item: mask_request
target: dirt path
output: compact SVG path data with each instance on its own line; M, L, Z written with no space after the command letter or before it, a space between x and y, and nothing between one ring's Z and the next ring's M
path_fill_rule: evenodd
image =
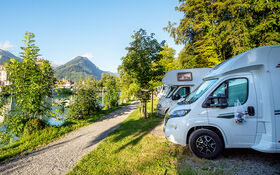
M71 132L66 136L56 141L51 143L44 147L38 150L31 152L27 155L19 157L7 163L0 165L0 175L11 174L26 174L30 175L37 174L43 175L44 174L64 174L72 168L83 156L96 147L98 143L108 135L108 133L117 128L122 121L139 105L135 102L112 113L106 116L101 120L88 126L79 129L75 131Z

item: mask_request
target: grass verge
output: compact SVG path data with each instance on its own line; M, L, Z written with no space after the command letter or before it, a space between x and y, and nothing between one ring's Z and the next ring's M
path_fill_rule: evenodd
M2 148L0 148L0 162L4 161L19 155L23 155L31 151L39 148L63 136L71 131L75 130L79 128L90 124L98 120L104 116L118 109L127 105L129 104L127 103L128 104L123 104L117 107L116 107L106 110L99 111L92 115L87 117L83 120L78 120L65 122L65 124L61 126L58 127L54 126L48 126L45 128L41 130L39 130L35 132L30 135L26 135L24 136L18 141L6 147Z

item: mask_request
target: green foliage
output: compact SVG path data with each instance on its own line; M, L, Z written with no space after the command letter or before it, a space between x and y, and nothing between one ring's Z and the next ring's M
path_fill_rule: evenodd
M165 45L163 40L160 44L154 37L154 34L148 35L145 30L141 29L135 33L132 37L133 40L130 45L127 49L128 52L126 56L122 58L122 65L118 68L121 78L131 79L128 81L126 80L121 82L127 82L125 83L132 82L138 85L138 89L146 89L153 88L151 81L161 81L161 79L164 74L164 69L159 63L163 56L158 53L164 49L161 48ZM138 98L143 101L147 101L149 99L145 98L150 95L145 95L137 93ZM130 89L127 84L124 89Z
M176 51L172 48L168 47L167 43L166 45L163 46L161 51L157 54L162 55L162 59L160 59L158 64L162 66L164 70L164 73L167 73L169 71L177 68L176 60L175 59L175 55Z
M167 43L166 45L162 46L162 50L157 54L161 55L161 59L157 62L153 63L153 66L156 67L160 67L162 72L161 74L156 74L154 79L150 81L151 87L155 88L161 85L162 85L162 81L163 75L167 73L167 72L171 70L176 69L178 68L177 61L176 59L175 61L175 50L172 48L168 47Z
M183 0L179 0L180 4L176 9L177 10L184 13L184 17L180 21L178 26L174 23L169 22L169 26L164 29L168 31L178 44L185 44L184 48L179 55L178 61L181 68L211 67L220 62L230 58L247 50L256 47L280 43L280 23L278 22L280 18L280 3L277 1L254 1L250 0L240 1L235 1L231 0L221 1Z
M22 51L24 51L20 53L20 56L23 61L21 62L13 58L10 61L10 63L6 63L5 67L9 76L10 85L2 87L1 97L5 97L5 94L11 94L10 97L16 99L16 105L14 110L9 113L7 117L5 117L4 124L8 126L7 131L8 135L14 134L19 137L23 131L24 127L27 122L40 116L46 115L50 110L49 104L45 102L45 98L52 95L52 88L54 84L54 73L52 68L47 60L39 60L39 48L34 44L35 40L34 39L35 35L33 33L27 32L24 37L25 37L24 43L25 47L21 47Z
M116 77L109 74L102 74L102 78L101 80L104 86L105 92L106 90L104 99L106 103L105 104L105 108L107 108L107 109L118 105L119 95L119 79Z
M56 94L56 98L53 103L52 105L58 107L53 115L53 117L57 119L57 120L61 120L64 117L66 117L65 114L66 109L69 108L69 105L67 105L69 101L69 97L74 94L73 93L71 89L64 88L58 89L54 90L54 94ZM50 100L52 100L51 98Z
M120 76L120 85L121 95L120 99L123 100L127 101L132 97L136 95L139 90L139 89L136 83L135 84L131 76L131 75L124 71L123 67L121 64L118 68L118 72Z
M78 119L80 113L81 113L83 117L91 114L95 111L100 110L100 106L98 105L97 98L97 84L95 79L88 78L85 80L80 80L80 81L77 85L77 90L76 95L74 95L73 99L70 99L69 111L70 117L70 118L74 119Z
M45 127L45 123L40 119L39 118L36 118L32 119L27 122L26 123L24 129L24 133L22 134L27 135L33 134L32 133L33 131L43 129Z
M63 87L64 88L54 90L54 92L57 96L62 97L63 97L63 98L73 94L73 91L71 89Z

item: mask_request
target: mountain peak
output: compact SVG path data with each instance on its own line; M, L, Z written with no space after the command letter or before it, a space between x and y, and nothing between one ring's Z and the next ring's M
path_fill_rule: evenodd
M80 80L80 79L84 79L88 77L94 77L100 80L101 78L102 73L104 73L105 72L101 70L93 63L86 57L81 56L77 56L68 62L56 68L55 72L55 76L58 78L62 79L62 78L71 80L72 81L76 82Z
M78 56L72 59L73 60L90 60L86 57L80 56Z
M19 58L17 57L10 52L9 51L0 49L0 64L4 64L5 62L9 62L10 58Z

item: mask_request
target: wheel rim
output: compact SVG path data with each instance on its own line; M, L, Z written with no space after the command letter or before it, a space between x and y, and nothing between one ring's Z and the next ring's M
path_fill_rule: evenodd
M216 149L216 143L214 139L211 136L205 135L198 137L196 141L196 146L199 152L200 152L204 154L209 154L213 153Z

